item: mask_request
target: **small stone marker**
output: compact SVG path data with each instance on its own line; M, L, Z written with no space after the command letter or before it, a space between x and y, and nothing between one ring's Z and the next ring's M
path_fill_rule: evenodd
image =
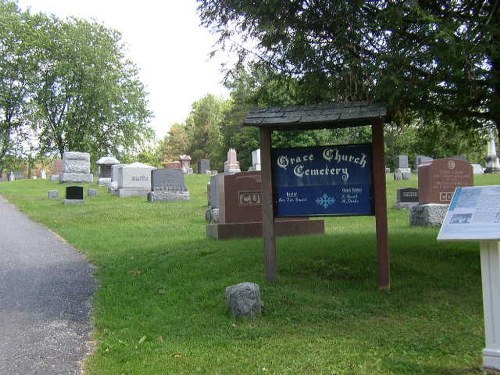
M235 317L251 317L253 318L261 315L262 306L263 304L261 299L260 288L258 284L247 282L243 282L226 288L226 301L231 313Z
M419 200L418 189L414 188L405 188L401 189L397 189L397 201L394 207L399 209L406 208L419 204Z
M53 200L58 198L59 196L59 191L57 190L49 190L48 193L48 199Z
M84 203L84 198L83 187L77 186L68 186L66 189L66 197L64 201L65 204L79 204Z
M89 188L87 192L87 195L91 197L95 197L99 194L98 193L97 189Z

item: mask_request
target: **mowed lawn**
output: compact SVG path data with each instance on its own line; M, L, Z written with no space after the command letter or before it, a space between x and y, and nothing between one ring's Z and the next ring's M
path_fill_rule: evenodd
M479 244L472 242L436 242L437 228L409 227L407 210L393 210L397 188L417 186L416 176L409 181L393 181L389 174L387 183L392 285L391 293L378 292L377 284L375 217L326 218L326 236L279 238L278 243L279 281L273 285L264 282L263 250L262 239L244 239L217 241L205 237L205 218L208 175L187 175L187 183L192 199L187 202L147 202L144 197L121 198L110 196L105 188L85 185L99 190L98 197L86 197L85 205L66 205L62 203L65 185L42 180L25 180L0 183L0 193L34 219L58 233L79 250L95 265L99 288L95 296L93 311L95 351L85 362L86 374L375 374L485 374L481 369L484 340ZM254 320L237 320L231 317L225 305L225 287L244 281L256 282L261 285L264 307L263 316ZM475 185L500 184L500 175L475 176ZM47 190L60 190L60 199L51 201L47 198Z

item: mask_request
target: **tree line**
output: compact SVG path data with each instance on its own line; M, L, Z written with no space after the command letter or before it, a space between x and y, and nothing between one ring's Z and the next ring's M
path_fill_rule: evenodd
M148 109L147 95L139 79L136 66L126 59L120 33L99 23L75 18L63 19L41 13L33 14L28 11L21 11L15 2L8 0L0 0L0 172L16 159L56 155L62 156L63 152L70 150L87 151L95 157L112 154L118 157L140 151L145 142L153 138L154 133L148 124L152 114Z
M220 105L216 116L204 122L202 113L218 101L212 97L205 97L193 105L193 110L185 124L175 124L163 142L162 147L167 158L183 149L197 156L208 155L220 166L229 146L237 149L244 164L249 166L251 150L258 147L258 135L255 129L243 128L241 124L249 109L256 107L318 104L324 102L360 101L371 100L386 103L389 114L386 129L386 164L392 167L397 154L415 155L420 154L436 157L464 156L473 162L485 162L487 128L500 128L500 31L499 1L461 1L378 0L374 1L328 0L264 0L257 2L242 2L238 0L198 0L198 11L203 24L219 36L219 51L236 53L237 63L226 70L225 84L231 89L231 99ZM365 128L274 135L275 145L301 146L328 143L355 143L369 140L369 131Z
M256 107L302 105L335 102L372 100L386 103L389 113L386 134L386 164L392 167L397 154L424 155L435 157L464 156L473 162L484 162L487 127L500 127L500 30L499 3L495 1L442 0L433 2L398 0L355 1L347 0L264 0L257 2L243 2L236 0L198 0L198 11L202 24L219 35L218 52L236 54L237 63L225 69L224 82L230 92L229 99L208 95L193 103L191 112L183 124L171 124L167 136L155 146L151 144L153 132L148 123L152 115L147 108L147 97L134 64L126 59L120 33L94 22L21 12L12 0L0 0L0 171L10 157L61 154L66 150L88 151L95 157L111 153L122 160L133 154L138 160L159 166L184 154L192 155L194 166L200 158L210 158L213 169L221 170L228 148L236 148L244 169L251 165L251 151L259 147L258 130L241 126L249 110ZM276 133L273 138L274 146L303 146L348 143L362 143L370 140L370 129L362 128L326 130L296 133Z

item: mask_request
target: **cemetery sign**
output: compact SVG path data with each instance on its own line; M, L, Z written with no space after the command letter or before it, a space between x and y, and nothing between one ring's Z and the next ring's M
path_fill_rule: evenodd
M374 206L372 176L372 144L361 144L359 145L344 145L298 148L274 149L272 153L272 163L275 211L277 217L307 216L360 215L374 215Z

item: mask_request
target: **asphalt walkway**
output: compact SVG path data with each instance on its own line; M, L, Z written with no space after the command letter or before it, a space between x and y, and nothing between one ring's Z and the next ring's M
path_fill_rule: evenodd
M60 375L81 374L81 362L90 351L91 329L91 298L96 288L96 284L92 275L93 267L73 248L62 239L46 228L30 220L0 196L0 375L26 375L35 374Z

